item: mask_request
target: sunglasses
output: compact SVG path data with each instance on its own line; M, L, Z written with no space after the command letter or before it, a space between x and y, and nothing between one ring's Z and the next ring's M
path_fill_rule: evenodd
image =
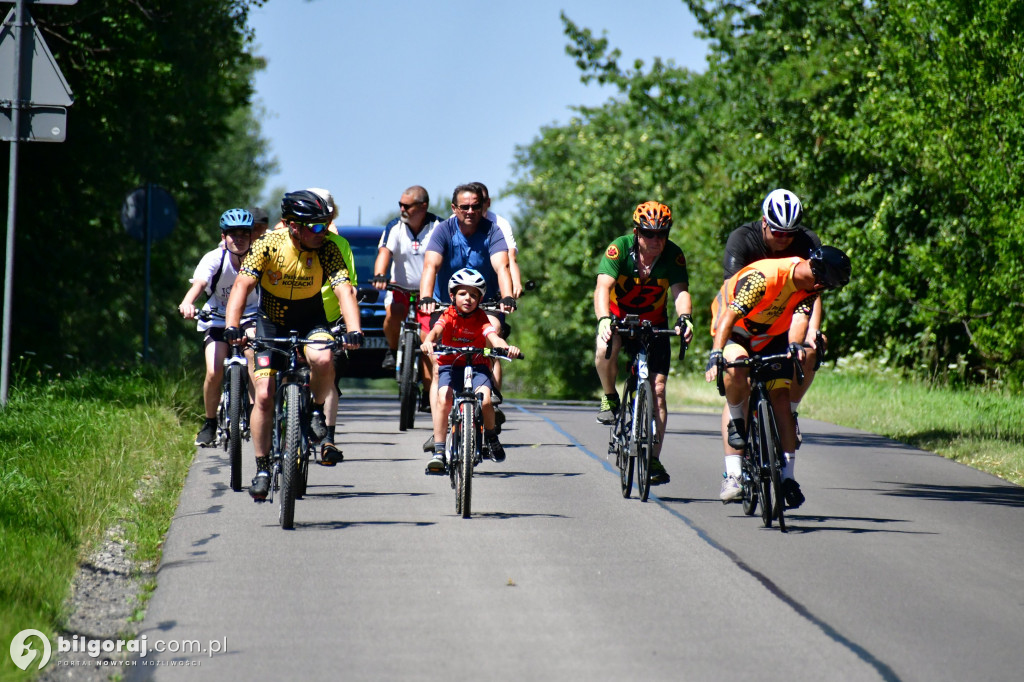
M475 204L468 204L458 205L455 207L464 212L468 212L473 211L479 212L482 208L482 204L479 203Z
M402 210L408 210L420 204L426 202L418 202L406 203L399 201L398 204Z
M643 237L650 239L661 238L667 238L668 232L664 231L638 229L638 233Z
M313 234L318 235L324 232L328 229L328 224L324 223L307 223L295 222L294 224L298 225L307 229Z
M773 228L769 228L770 233L776 238L781 238L779 239L788 238L792 238L795 236L795 232L777 230Z

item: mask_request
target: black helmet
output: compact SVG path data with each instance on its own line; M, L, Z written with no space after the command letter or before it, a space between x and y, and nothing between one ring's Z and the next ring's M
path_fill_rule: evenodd
M836 288L843 287L849 282L852 268L850 259L844 252L837 248L829 246L821 246L811 252L809 259L810 267L816 283L823 285L827 288Z
M324 199L315 193L307 190L302 190L285 194L282 200L281 207L282 220L308 223L329 222L332 217L332 213Z

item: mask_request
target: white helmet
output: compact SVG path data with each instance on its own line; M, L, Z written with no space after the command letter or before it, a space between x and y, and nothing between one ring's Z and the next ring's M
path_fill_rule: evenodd
M762 213L771 228L784 232L796 231L802 217L802 207L800 201L796 195L788 190L779 188L774 190L765 198L762 208Z
M449 296L453 298L455 289L460 286L466 286L475 288L479 291L481 300L486 296L486 281L482 274L476 270L471 268L464 268L455 272L450 279L448 285Z

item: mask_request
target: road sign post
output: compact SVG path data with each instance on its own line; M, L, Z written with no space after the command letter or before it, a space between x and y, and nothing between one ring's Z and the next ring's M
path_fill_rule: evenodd
M0 138L10 141L9 185L2 328L2 343L0 347L0 406L7 405L9 384L10 328L13 279L13 259L15 240L18 152L20 141L47 141L62 142L65 138L66 109L73 101L71 91L43 38L32 20L27 7L29 3L72 5L78 0L16 0L14 9L9 12L0 30L0 65L11 66L12 79L0 79ZM32 28L30 34L26 35L26 28Z

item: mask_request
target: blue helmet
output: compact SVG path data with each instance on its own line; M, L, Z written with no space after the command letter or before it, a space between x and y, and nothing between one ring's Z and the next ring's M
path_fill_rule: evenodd
M222 232L237 229L243 229L251 231L253 228L253 216L248 210L240 208L235 208L227 210L223 213L220 219L220 228Z

